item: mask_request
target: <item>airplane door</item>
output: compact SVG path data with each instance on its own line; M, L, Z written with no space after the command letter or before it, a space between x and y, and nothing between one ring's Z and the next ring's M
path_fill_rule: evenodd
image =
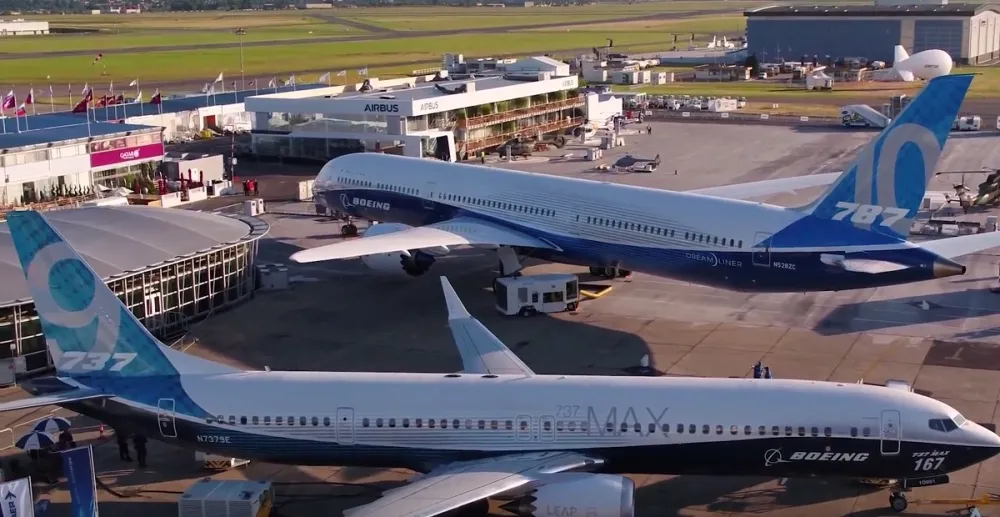
M531 440L532 436L531 421L531 417L528 415L518 415L515 422L516 428L516 435L518 440Z
M428 182L425 188L423 203L424 208L428 210L434 210L435 208L434 196L438 195L436 183L434 182Z
M353 408L337 408L336 417L337 424L336 428L337 440L340 444L354 444L354 412Z
M541 441L553 441L555 438L555 422L553 416L544 416L540 418L539 425L539 434Z
M177 438L175 422L175 400L172 398L161 398L158 402L158 412L157 416L158 424L162 436L168 438Z
M755 266L766 267L770 267L771 263L770 251L772 234L764 232L756 232L754 238L751 251L752 253L752 261Z
M900 416L899 411L893 410L884 410L881 414L881 451L882 455L897 455L900 451L901 432L900 425Z

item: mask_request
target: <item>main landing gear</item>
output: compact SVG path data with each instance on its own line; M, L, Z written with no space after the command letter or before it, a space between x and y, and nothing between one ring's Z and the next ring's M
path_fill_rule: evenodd
M593 266L589 267L589 273L593 276L602 278L613 279L617 277L626 277L630 275L632 271L612 266L610 267L598 267Z
M908 503L905 492L896 489L890 490L889 503L890 508L897 512L902 512L906 510L908 506Z

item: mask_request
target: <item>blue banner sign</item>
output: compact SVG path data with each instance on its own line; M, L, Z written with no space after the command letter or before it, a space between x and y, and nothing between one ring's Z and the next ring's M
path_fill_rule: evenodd
M62 457L64 472L67 478L68 486L71 497L71 517L98 517L98 511L96 481L96 476L94 466L92 449L89 445L72 449L62 452Z

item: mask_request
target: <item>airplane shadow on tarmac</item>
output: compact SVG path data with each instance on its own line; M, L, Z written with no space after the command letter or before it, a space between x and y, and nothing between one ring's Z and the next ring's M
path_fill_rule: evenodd
M1000 296L985 288L961 291L931 294L886 300L866 301L842 305L835 308L814 325L814 330L821 335L833 335L880 330L919 324L940 323L978 317L1000 314ZM978 306L969 306L973 302Z

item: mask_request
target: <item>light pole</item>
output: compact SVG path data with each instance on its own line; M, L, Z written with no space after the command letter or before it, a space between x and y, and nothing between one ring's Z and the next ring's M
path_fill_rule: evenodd
M234 33L239 37L240 51L240 61L241 83L241 90L245 90L246 88L244 70L243 37L247 32L244 28L237 28Z

